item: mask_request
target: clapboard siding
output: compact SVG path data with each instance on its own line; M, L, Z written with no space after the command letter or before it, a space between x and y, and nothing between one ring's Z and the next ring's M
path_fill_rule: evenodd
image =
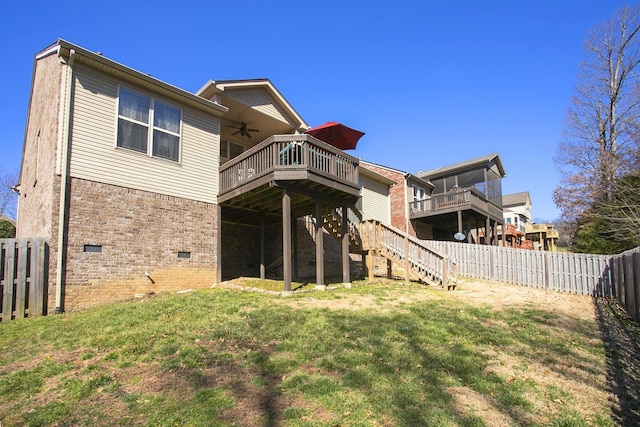
M77 66L75 70L74 111L72 138L71 176L104 183L201 201L215 203L218 189L219 119L204 112L169 101L157 98L182 109L181 163L151 157L134 151L116 147L117 117L117 100L118 80L114 78L84 66ZM155 97L154 93L126 84L128 88Z
M390 225L390 210L389 187L383 183L362 176L362 214L364 220L376 220L385 225Z
M290 119L275 105L272 98L262 89L248 89L244 90L237 90L231 91L226 95L268 116L286 123L290 123Z

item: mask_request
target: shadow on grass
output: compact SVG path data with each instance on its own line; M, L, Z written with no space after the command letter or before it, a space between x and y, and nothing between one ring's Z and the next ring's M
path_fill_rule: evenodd
M606 353L607 363L607 380L609 391L616 396L618 402L612 402L612 413L616 425L627 426L640 426L640 326L628 316L615 300L604 298L594 298L595 311Z
M381 421L387 416L399 425L436 425L452 423L463 426L483 425L486 421L460 407L451 393L452 386L468 388L483 396L494 410L515 425L530 425L533 405L526 396L534 386L525 380L503 377L485 370L492 360L477 347L508 345L513 342L530 345L524 337L495 330L483 323L484 313L443 307L441 303L418 303L413 304L406 313L383 314L372 312L366 314L325 310L279 310L279 322L270 310L255 310L248 320L249 329L254 331L261 325L271 325L261 338L277 342L274 353L298 354L305 361L284 370L293 379L281 382L272 377L271 354L265 351L257 364L267 390L274 392L276 387L286 395L304 396L335 416L331 421L339 423L365 419L370 412ZM271 426L283 417L282 394L276 391L273 396L261 395L264 425ZM558 343L539 343L538 347L558 352ZM434 315L439 321L430 322ZM244 390L235 390L237 396Z

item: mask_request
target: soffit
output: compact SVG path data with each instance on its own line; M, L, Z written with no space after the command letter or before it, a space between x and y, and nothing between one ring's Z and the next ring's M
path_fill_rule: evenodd
M223 135L235 132L235 128L245 122L250 129L260 130L251 134L257 143L273 135L282 134L300 133L309 128L305 122L268 79L258 79L256 80L211 81L198 91L197 95L216 101L230 109L223 118ZM246 142L248 137L243 137Z

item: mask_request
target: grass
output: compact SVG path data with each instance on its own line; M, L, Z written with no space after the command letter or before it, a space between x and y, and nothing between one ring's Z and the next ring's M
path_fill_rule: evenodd
M78 312L0 324L0 425L91 425L195 426L204 425L366 426L387 425L489 426L500 422L512 425L613 426L606 400L595 404L590 396L582 396L577 384L591 384L601 372L605 354L601 342L592 338L596 325L587 328L579 319L564 319L560 326L552 313L541 308L521 307L496 308L489 304L473 304L463 301L460 293L448 293L417 285L406 286L401 282L382 281L374 283L354 282L352 289L297 294L290 298L218 288L181 295L164 295L142 302L115 304ZM245 286L261 287L257 280Z

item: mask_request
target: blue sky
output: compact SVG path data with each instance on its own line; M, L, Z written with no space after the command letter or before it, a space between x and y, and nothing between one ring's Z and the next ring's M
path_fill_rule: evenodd
M504 194L530 191L535 219L553 220L560 215L551 198L560 178L552 159L562 136L565 113L574 92L578 65L583 58L583 42L589 29L609 18L626 2L614 0L395 1L391 2L351 1L296 2L292 1L119 1L16 1L2 6L0 30L8 63L1 71L5 86L0 118L0 167L10 171L19 170L34 54L61 38L191 92L210 80L269 78L311 127L335 120L367 133L352 154L365 160L414 173L498 152L507 173L503 183Z

